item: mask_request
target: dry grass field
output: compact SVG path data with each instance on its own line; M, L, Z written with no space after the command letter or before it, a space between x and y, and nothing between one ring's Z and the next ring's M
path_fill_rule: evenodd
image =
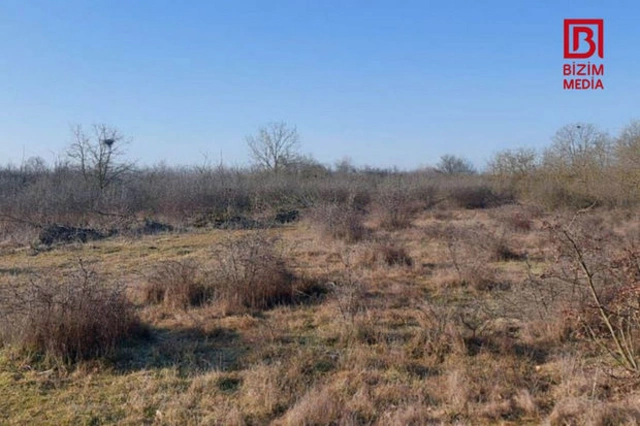
M577 213L546 213L534 207L516 204L486 209L441 208L414 212L405 218L378 212L325 225L327 212L303 213L300 221L264 230L230 230L202 228L138 237L116 237L93 242L58 245L46 251L7 240L0 247L0 273L3 346L0 350L0 423L12 425L263 425L481 425L488 424L616 425L640 423L640 378L637 365L640 285L640 219L638 211L593 209ZM70 282L70 286L52 287L51 282ZM42 336L32 330L42 326Z

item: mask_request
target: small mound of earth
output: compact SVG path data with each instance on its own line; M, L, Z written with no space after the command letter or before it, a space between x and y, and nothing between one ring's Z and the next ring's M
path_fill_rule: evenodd
M81 228L54 224L48 226L41 231L38 238L41 243L49 246L58 243L83 242L94 241L103 239L109 236L109 235L90 228Z

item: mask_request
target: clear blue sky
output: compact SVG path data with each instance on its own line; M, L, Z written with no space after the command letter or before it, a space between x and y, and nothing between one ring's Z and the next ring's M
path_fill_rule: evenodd
M407 168L435 163L443 153L462 155L480 165L499 149L546 146L554 132L562 125L578 121L591 122L613 133L640 115L640 1L564 1L542 0L482 1L316 1L74 0L60 1L0 0L0 163L19 163L24 156L40 155L50 162L70 143L70 124L111 123L133 139L128 155L145 165L165 160L170 164L201 164L204 153L217 162L221 153L226 164L240 165L248 162L244 137L268 121L286 121L297 126L302 138L302 151L329 165L347 155L356 163ZM564 18L605 18L605 91L567 92L562 90L562 22Z

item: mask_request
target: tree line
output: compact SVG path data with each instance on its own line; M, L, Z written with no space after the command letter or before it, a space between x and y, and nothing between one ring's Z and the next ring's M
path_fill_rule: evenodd
M0 166L0 230L6 234L21 223L33 224L66 223L97 226L109 221L135 220L150 217L181 223L198 221L198 217L217 217L235 215L260 215L267 211L304 208L322 203L356 203L363 208L390 199L415 200L432 207L437 200L459 200L461 206L488 207L500 202L520 202L536 204L544 208L582 208L593 204L612 207L637 206L640 202L640 122L634 120L615 137L588 123L570 124L559 129L546 149L515 148L496 153L481 171L465 158L445 154L434 167L405 171L367 167L355 167L349 159L342 159L332 167L321 164L311 157L301 155L301 138L296 127L283 122L268 123L246 139L252 166L242 168L211 164L188 166L139 166L128 158L126 150L131 141L116 128L106 125L96 125L87 130L79 126L72 128L73 139L66 152L57 163L49 167L41 158L32 158L17 166Z

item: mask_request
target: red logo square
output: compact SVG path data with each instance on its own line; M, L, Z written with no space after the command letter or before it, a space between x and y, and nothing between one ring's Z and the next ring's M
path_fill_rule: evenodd
M604 28L603 19L564 19L564 59L586 59L592 57L597 51L597 57L604 58ZM580 50L582 42L586 42L587 50Z

